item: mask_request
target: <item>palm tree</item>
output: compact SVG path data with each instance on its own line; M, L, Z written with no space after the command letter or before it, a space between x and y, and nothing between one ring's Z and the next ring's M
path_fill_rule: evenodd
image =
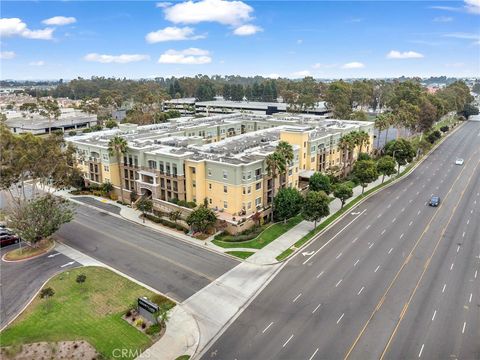
M369 134L362 130L357 132L356 131L355 138L356 142L359 147L359 153L361 153L363 149L363 146L371 144L370 143L370 139Z
M274 208L275 188L275 179L279 173L285 172L286 162L285 158L281 154L277 152L273 152L272 154L267 155L266 160L265 158L266 164L266 168L268 175L272 177L272 218L273 220Z
M342 136L339 141L339 146L342 152L343 172L343 176L345 176L347 167L346 165L347 159L350 163L353 162L353 152L355 148L356 144L356 137L354 133L349 133Z
M108 151L110 156L115 156L117 160L118 169L118 173L120 184L121 201L124 201L122 180L121 161L122 156L128 152L128 145L127 141L123 138L118 135L112 138L111 138L108 144Z
M290 165L294 158L294 155L293 148L288 142L284 141L280 141L276 148L276 152L280 154L285 160L285 185L287 185L288 181L288 172Z
M387 130L387 132L390 125L388 117L386 114L379 114L375 120L375 126L378 130L377 145L376 147L378 151L379 148L380 142L380 133L385 130Z

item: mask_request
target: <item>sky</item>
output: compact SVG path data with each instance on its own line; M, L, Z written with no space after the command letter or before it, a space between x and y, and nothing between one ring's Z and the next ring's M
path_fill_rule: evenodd
M179 2L137 1L15 1L4 0L1 7L0 32L0 61L1 79L35 80L99 76L132 78L133 79L208 74L301 78L308 75L317 78L334 78L419 76L424 77L443 75L463 77L480 76L480 0L448 1L251 1L204 0Z

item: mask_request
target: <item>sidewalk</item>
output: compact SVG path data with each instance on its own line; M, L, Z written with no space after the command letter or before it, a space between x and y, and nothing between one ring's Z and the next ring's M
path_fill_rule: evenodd
M291 247L304 236L314 229L314 223L304 220L297 225L263 248L258 251L245 261L255 264L261 265L274 264L279 261L275 258L278 256L284 251ZM331 216L341 209L341 201L338 199L334 199L330 204L330 215L322 220L322 222L327 220ZM362 190L361 186L358 186L353 189L353 196L347 200L345 205L349 203L362 194ZM381 177L369 184L365 188L365 192L381 184L382 180ZM397 175L386 176L384 182ZM406 168L402 165L400 169L400 173ZM317 226L321 224L318 222Z

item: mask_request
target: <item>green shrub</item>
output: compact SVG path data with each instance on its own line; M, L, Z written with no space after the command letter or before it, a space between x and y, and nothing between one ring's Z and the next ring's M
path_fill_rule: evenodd
M89 133L93 131L89 128L86 128L82 130L82 133Z
M73 136L77 135L77 132L73 130L71 132L70 130L68 134L70 135L68 136Z
M148 335L152 335L156 334L160 332L161 328L159 324L153 324L147 329L146 329L145 333Z

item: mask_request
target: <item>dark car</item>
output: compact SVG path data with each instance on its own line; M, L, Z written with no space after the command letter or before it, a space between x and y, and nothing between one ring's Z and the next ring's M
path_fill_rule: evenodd
M440 198L437 196L432 196L429 202L429 206L437 207L440 203Z
M12 234L4 234L0 235L0 247L8 246L9 245L16 244L20 242L20 238L16 235Z

